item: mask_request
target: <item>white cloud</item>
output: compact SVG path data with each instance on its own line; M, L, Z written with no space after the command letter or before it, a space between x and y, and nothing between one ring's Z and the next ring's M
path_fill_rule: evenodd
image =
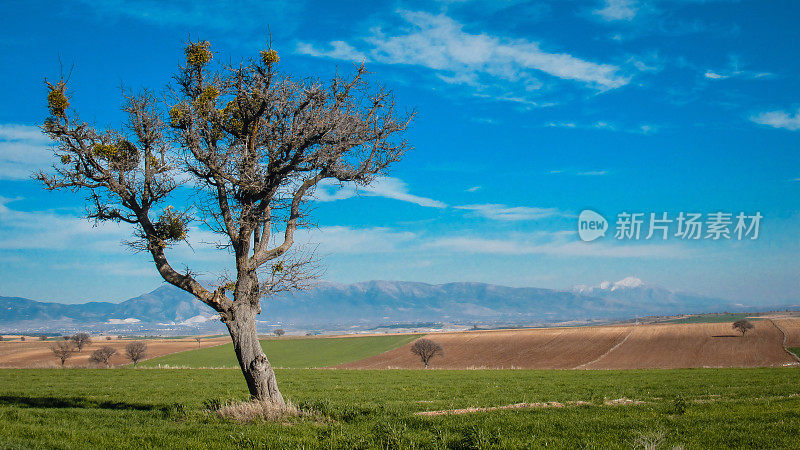
M446 204L440 201L416 195L410 193L407 184L397 178L389 177L385 177L377 179L368 186L356 186L351 183L340 185L336 181L324 180L318 185L314 195L318 201L331 201L347 199L359 195L379 197L387 198L412 203L425 207L442 208L448 207Z
M52 152L49 146L51 140L36 127L24 125L8 124L0 124L0 179L15 180L30 178L34 171L49 168L52 162Z
M10 208L8 204L20 200L0 197L0 249L14 250L35 249L60 250L81 248L95 250L110 250L112 243L118 252L120 240L130 236L130 227L126 225L104 222L95 226L85 219L73 215L59 214L53 211L22 211Z
M800 107L794 114L789 112L781 111L770 111L761 113L751 116L751 120L756 123L777 128L781 128L793 131L800 129Z
M632 20L637 15L638 7L635 1L631 0L604 0L603 7L593 11L594 14L607 21L619 21L623 20L628 21Z
M544 51L538 42L496 36L483 33L477 34L466 32L462 24L442 14L435 15L424 12L400 11L399 16L404 19L408 27L400 33L388 33L379 28L373 28L372 34L360 39L368 45L362 51L342 41L332 41L329 49L321 49L311 44L302 42L297 45L296 52L303 54L355 61L365 56L368 61L390 64L401 64L421 66L435 71L444 82L470 85L477 87L485 83L483 77L515 83L530 91L538 89L543 85L537 77L544 74L560 79L576 81L597 89L604 90L618 88L628 83L631 79L621 74L619 66L591 62L566 53Z
M593 123L588 123L566 122L562 121L560 122L549 122L543 125L549 128L562 128L588 130L594 129L598 130L622 132L636 134L652 134L658 131L659 126L648 124L643 124L632 126L604 121L597 121Z
M501 204L477 204L471 205L454 206L456 209L469 210L482 217L494 220L506 221L536 220L556 215L560 212L554 208L520 207L511 207Z
M307 43L299 43L296 48L296 51L301 54L318 57L326 57L334 59L348 60L356 62L363 61L367 58L365 54L359 51L344 41L330 41L330 49L324 50L315 48L315 47Z
M705 72L704 76L709 79L713 79L715 80L728 78L728 76L719 74L709 70Z
M464 190L467 192L471 192L469 193L475 192L483 188L482 187L482 186L477 185L479 186L473 186Z

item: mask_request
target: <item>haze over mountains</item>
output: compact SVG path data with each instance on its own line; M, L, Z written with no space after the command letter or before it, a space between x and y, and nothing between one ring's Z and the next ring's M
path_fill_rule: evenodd
M725 300L675 292L664 288L649 285L636 278L629 277L614 283L606 282L594 287L578 286L566 291L536 288L517 288L481 283L460 282L437 285L415 282L391 281L372 281L350 284L321 282L311 290L263 300L260 327L267 331L279 326L289 329L354 330L401 324L437 323L499 325L549 325L561 323L585 323L633 318L637 316L749 310L763 310L768 307L788 307L792 305L744 305ZM179 289L165 284L151 292L120 303L96 302L81 304L46 303L22 298L0 297L0 331L65 332L76 329L125 332L178 332L224 330L213 310Z

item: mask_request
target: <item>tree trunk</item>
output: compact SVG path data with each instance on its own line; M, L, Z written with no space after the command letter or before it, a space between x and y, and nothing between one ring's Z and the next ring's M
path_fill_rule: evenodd
M256 330L255 321L257 303L255 306L249 302L236 303L229 313L229 317L225 321L232 339L235 352L252 398L258 400L268 400L280 405L284 405L284 400L278 388L274 372L261 347Z

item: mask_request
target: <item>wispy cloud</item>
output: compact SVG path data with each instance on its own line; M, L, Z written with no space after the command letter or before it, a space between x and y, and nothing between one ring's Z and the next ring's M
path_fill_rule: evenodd
M558 210L554 208L520 207L513 207L501 204L475 204L471 205L456 206L453 208L470 211L479 216L493 220L504 221L512 221L535 220L560 214Z
M435 71L440 79L448 83L470 85L477 88L489 80L515 83L533 92L542 86L541 75L572 81L600 90L614 89L628 84L630 78L622 73L621 68L615 65L591 62L566 53L545 51L540 43L523 39L514 39L482 33L478 34L465 31L462 24L443 14L435 15L424 12L400 11L399 16L405 21L406 27L398 33L374 27L371 34L357 40L363 43L362 48L342 41L332 41L326 46L320 47L307 42L299 42L295 51L302 54L355 61L365 58L369 61L388 64L400 64L421 66Z
M630 21L636 16L638 8L637 2L633 0L604 0L602 7L594 10L593 13L606 21Z
M749 118L754 122L763 125L795 131L800 129L800 108L793 113L778 110L776 111L769 111L753 115Z
M0 197L0 249L9 250L69 250L88 249L96 251L107 251L113 246L115 251L119 251L119 241L130 236L130 228L125 225L110 223L102 223L95 227L86 220L75 215L50 211L24 211L10 207L15 203L19 203L23 200Z
M475 192L483 188L481 187L483 186L473 186L471 187L466 189L465 191L470 193Z
M548 174L557 175L587 176L602 176L609 175L611 172L607 169L584 169L567 168L563 169L551 169Z
M33 172L38 169L45 169L49 167L52 161L52 152L49 148L50 140L37 127L25 125L9 124L0 124L0 179L14 180L30 178Z
M429 198L416 195L410 193L407 184L396 178L388 177L384 177L376 180L368 186L358 187L350 183L340 185L333 181L326 180L320 184L315 192L316 200L324 202L348 199L359 195L387 198L412 203L424 207L443 208L448 207L446 203Z
M549 128L563 128L589 130L598 130L613 131L636 134L652 134L657 132L660 127L650 124L628 125L605 121L597 121L589 123L583 123L572 121L551 121L543 125Z

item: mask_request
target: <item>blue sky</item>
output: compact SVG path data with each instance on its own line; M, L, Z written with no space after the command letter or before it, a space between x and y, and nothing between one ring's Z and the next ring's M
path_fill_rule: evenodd
M399 105L418 114L407 136L415 148L387 177L358 195L351 189L320 188L315 211L318 227L303 233L302 242L319 247L328 280L343 282L384 279L432 282L477 281L517 286L560 288L636 276L652 284L755 304L795 301L800 293L800 59L800 3L793 1L607 0L563 1L287 2L157 1L62 2L6 1L0 23L0 86L0 295L55 301L123 300L159 286L160 280L146 255L131 253L119 244L131 231L109 223L96 227L82 219L84 195L68 192L48 193L28 178L31 171L51 164L47 142L35 127L46 117L44 77L58 77L59 62L71 69L71 102L84 119L103 125L120 122L121 88L163 88L182 59L182 47L189 38L211 40L217 58L236 60L264 49L268 26L284 72L323 78L352 70L352 62L366 61L373 80L394 89ZM577 216L584 208L597 211L613 224L619 212L668 213L762 213L757 240L615 240L612 232L590 244L577 239ZM212 280L229 258L201 244L212 239L205 230L195 229L189 238L195 245L172 250L173 265L187 265Z

